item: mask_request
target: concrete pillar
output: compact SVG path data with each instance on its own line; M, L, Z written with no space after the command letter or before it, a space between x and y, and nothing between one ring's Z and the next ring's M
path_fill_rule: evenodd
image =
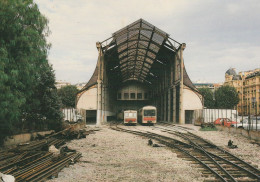
M97 114L96 121L96 125L99 125L97 126L101 125L102 121L101 122L102 116L102 106L101 101L102 103L102 97L101 88L102 82L101 80L97 80L98 87L97 92Z
M165 92L163 93L164 103L164 121L167 121L167 103L166 105L167 101L167 92Z
M172 110L173 114L173 123L176 123L176 86L174 86L173 89L173 99L172 97L173 101L173 106Z
M167 121L167 99L166 84L166 70L164 70L163 75L164 73L163 77L163 81L164 85L163 90L164 104L164 121Z
M177 123L176 112L177 112L176 107L176 96L177 98L176 91L176 87L175 83L176 85L177 75L177 71L178 73L177 66L177 60L178 62L177 55L179 53L176 53L173 66L173 73L174 71L173 78L173 99L172 97L173 101L173 109L172 107L173 113L173 123Z
M105 67L104 56L102 56L101 59L101 74L103 82L102 86L101 90L102 88L102 120L101 118L102 123L100 124L106 124L107 122L107 109L106 105L108 96L107 97L107 93L108 95L106 87L107 83L107 80Z
M103 123L102 116L102 76L103 78L102 61L103 53L101 44L98 41L96 44L99 53L98 60L98 71L97 88L98 86L97 91L97 110L96 125L101 125L102 121Z
M170 121L171 123L171 89L168 89L168 110L167 108L168 112L168 118L167 118L169 123Z
M185 124L185 112L183 106L183 72L184 68L183 57L183 52L186 47L186 45L184 42L181 46L180 51L180 67L181 65L180 69L181 67L180 72L180 100L179 115L179 123L181 124Z
M106 90L104 83L102 86L102 124L108 123L107 122L107 110L106 106L107 98L107 88Z
M164 119L164 101L163 103L164 99L163 94L161 91L160 96L161 94L160 99L161 105L160 103L161 111L161 121L165 120Z
M168 82L168 122L172 122L171 119L172 108L171 101L172 97L171 99L172 95L172 91L171 87L172 89L173 77L173 68L172 70L173 66L173 62L171 61L170 60L169 70L169 74L167 75L169 75L168 79L169 77Z

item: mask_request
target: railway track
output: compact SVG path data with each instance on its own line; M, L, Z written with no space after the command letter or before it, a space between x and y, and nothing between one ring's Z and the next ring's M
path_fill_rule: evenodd
M58 155L53 154L48 151L49 146L53 145L58 148L65 143L65 139L60 139L52 137L47 138L42 140L32 142L26 145L17 146L16 148L5 150L0 151L0 172L5 174L9 174L15 177L16 182L40 182L45 181L49 178L53 176L57 176L58 172L63 168L77 161L81 157L81 153L74 151L66 151L62 152Z
M202 175L206 178L205 181L223 181L227 182L231 181L235 182L240 181L238 182L260 181L260 172L257 168L242 160L232 154L201 138L200 137L189 132L180 132L173 129L169 129L161 128L154 126L154 128L158 128L163 131L176 136L184 140L178 140L173 137L169 137L152 132L147 131L133 130L123 128L117 126L111 126L111 129L119 131L133 134L146 137L157 141L175 150L178 156L192 162L196 167L201 168Z

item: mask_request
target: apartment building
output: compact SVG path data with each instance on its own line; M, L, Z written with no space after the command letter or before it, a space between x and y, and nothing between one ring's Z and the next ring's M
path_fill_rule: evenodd
M253 115L260 114L260 68L256 69L242 72L240 72L237 74L235 68L231 68L225 72L225 80L224 85L229 85L235 87L239 95L240 100L237 106L238 113L241 115Z

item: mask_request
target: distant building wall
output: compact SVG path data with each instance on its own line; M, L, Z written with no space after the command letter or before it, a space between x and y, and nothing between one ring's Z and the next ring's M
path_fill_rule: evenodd
M63 81L56 81L55 85L57 89L59 89L65 86L71 85L71 83Z
M241 115L250 115L248 114L255 115L257 110L258 116L260 113L260 69L251 70L243 72L239 72L239 74L237 74L233 71L234 73L230 74L230 68L225 74L225 81L224 85L227 85L232 86L237 90L239 97L239 102L237 106L238 113Z
M135 83L134 85L133 83L124 86L118 90L117 95L117 100L148 100L148 91L143 85Z

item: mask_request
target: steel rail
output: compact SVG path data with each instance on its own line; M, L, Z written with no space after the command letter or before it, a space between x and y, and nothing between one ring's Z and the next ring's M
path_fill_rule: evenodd
M202 141L216 149L217 149L223 153L227 154L232 157L236 160L237 160L248 167L248 168L252 169L250 170L255 172L251 175L258 176L259 179L259 175L256 175L255 173L260 174L260 170L256 168L250 164L234 155L228 151L225 150L217 146L211 142L208 141L203 138L192 133L188 131L187 132L188 134L195 138L197 138L197 139ZM171 131L172 130L166 129L163 130L167 130ZM172 125L170 124L168 125L174 126L176 125ZM244 170L248 170L246 169L244 168ZM183 134L180 132L179 132L179 133ZM156 127L158 126L153 126ZM172 129L174 128L169 128Z
M69 161L74 158L77 153L73 153L71 154L70 154L59 161L56 162L52 164L38 173L34 173L34 174L27 178L26 177L26 181L32 182L36 181L35 182L41 181L39 180L45 177L45 179L49 177L50 176L46 176L48 173L57 168L65 164Z
M163 138L167 140L171 140L180 144L185 145L188 147L193 148L195 148L201 152L205 153L206 152L209 157L212 161L216 160L213 158L217 158L233 166L234 167L236 167L241 170L245 172L250 175L250 176L255 178L260 181L260 180L259 176L251 171L232 162L222 157L216 155L212 153L207 151L203 148L199 147L201 146L195 145L193 143L193 145L181 142L181 141L171 138L164 136L159 135L155 133L150 132L146 132L149 133L153 136L151 137L150 135L150 138L154 137L156 134L159 137ZM233 181L236 181L232 175ZM157 138L153 138L156 139L157 141ZM225 175L229 176L228 174ZM221 166L220 166L221 168L223 167ZM223 169L226 171L224 168ZM225 173L223 170L222 171ZM135 130L134 132L136 132Z
M256 174L249 170L243 167L236 164L231 161L210 152L204 149L203 146L199 145L194 142L183 133L174 131L167 129L162 129L170 134L176 135L183 138L187 140L194 145L200 148L208 153L213 156L225 161L226 162L248 173L252 176L253 176L260 180L260 176L258 175L259 173L260 175L260 171L252 166L246 162L231 154L223 149L220 148L212 143L211 143L200 137L192 133L188 132L190 134L194 137L195 137L200 140L201 140L206 143L210 145L216 149L218 149L220 152L228 154L232 157L237 160L243 164L249 165L249 168L253 168L253 171L259 172Z
M173 131L168 129L164 129L162 130L167 131L167 133L171 134L176 135L183 138L187 140L191 143L196 147L199 149L202 148L200 149L206 152L210 155L220 159L240 169L248 173L252 176L256 178L260 181L260 176L247 169L236 164L231 161L212 153L212 152L207 151L201 146L192 141L190 138L186 137L184 133ZM236 159L243 162L243 164L249 164L244 161L236 157L233 159ZM221 149L223 150L219 150L223 153L225 153L230 154L225 151L225 150ZM211 144L214 148L219 149L216 145L212 144ZM206 142L206 143L210 144L210 143L205 141L206 140L202 140ZM254 168L254 169L258 171L258 169ZM195 136L198 136L194 134L192 134ZM201 139L203 138L198 138ZM233 158L233 155L232 156Z
M169 147L178 149L179 150L189 156L197 161L202 165L208 169L219 178L223 181L226 182L228 181L225 179L217 172L205 163L185 150L172 143L170 143L166 141L154 136L154 133L150 133L149 135L149 132L147 133L135 131L125 129L121 128L118 127L118 129L111 127L113 129L118 131L122 131L130 133L134 133L134 134L148 137L156 140ZM172 139L164 136L163 136L160 135L160 137L165 138Z
M29 172L30 173L32 169L35 173L35 169L36 170L42 166L40 165L42 165L46 164L50 162L52 158L50 156L48 157L47 157L43 159L40 161L39 161L33 165L31 165L20 170L13 174L15 177L19 178L23 176L25 174L27 174L27 176Z
M75 155L67 159L63 162L56 166L55 166L49 170L45 173L33 180L32 182L45 181L45 179L49 178L49 177L54 175L55 174L56 174L63 168L72 162L72 158L73 160L73 162L78 160L81 156L81 154L77 153L75 153Z
M230 152L223 149L210 142L209 142L202 138L192 133L188 132L190 134L199 139L204 141L206 143L210 145L211 145L224 153L228 154L234 158L238 160L242 163L246 165L250 168L254 170L255 171L260 174L260 170L256 168L250 164L235 156L231 153Z
M237 182L237 180L227 171L214 159L212 157L203 147L197 144L187 137L182 134L183 133L176 132L172 133L174 132L168 132L168 133L176 135L183 138L187 140L194 145L197 149L201 150L205 154L215 162L228 177L231 178L232 181ZM247 172L248 172L247 170L241 167L241 168ZM257 177L257 175L253 174L254 175ZM250 174L252 174L251 172Z
M12 162L4 166L0 167L0 170L4 170L3 169L12 167L13 165L17 165L24 162L25 161L37 156L42 155L39 153L35 153L37 154L33 154L25 158L15 162Z

